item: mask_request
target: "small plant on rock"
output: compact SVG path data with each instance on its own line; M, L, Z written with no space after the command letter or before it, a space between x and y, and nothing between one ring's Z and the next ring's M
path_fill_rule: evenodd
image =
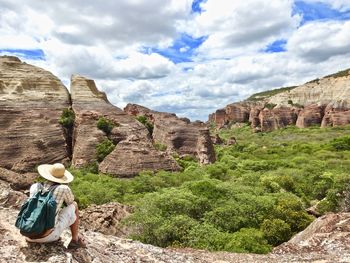
M148 120L146 116L142 115L138 116L137 115L136 120L137 120L145 126L151 135L152 135L154 127L154 125L150 122Z
M103 117L100 117L97 123L97 128L98 128L103 131L108 135L110 134L115 125L115 123L114 122Z
M105 140L96 146L97 161L102 162L106 156L112 152L114 150L115 146L111 140L107 139L105 139Z
M58 121L62 126L66 128L70 128L73 127L75 119L75 114L73 110L68 108L67 108L65 109L64 109L61 115L59 120Z
M155 144L154 142L154 147L158 150L163 152L167 150L167 145L157 142Z

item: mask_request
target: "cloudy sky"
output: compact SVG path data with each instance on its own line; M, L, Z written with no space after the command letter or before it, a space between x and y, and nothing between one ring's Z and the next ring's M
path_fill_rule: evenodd
M60 78L68 88L71 74L79 74L94 79L100 89L106 92L110 101L121 108L130 102L140 104L155 110L173 112L193 119L206 120L209 113L230 103L244 99L254 92L285 86L300 84L312 79L350 67L350 0L201 0L70 0L51 1L31 0L0 0L0 54L10 54L18 56L24 61L48 69Z

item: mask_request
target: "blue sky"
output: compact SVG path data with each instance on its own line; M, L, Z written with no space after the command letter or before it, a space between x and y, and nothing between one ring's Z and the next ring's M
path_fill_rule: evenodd
M334 9L330 4L319 2L310 3L302 1L295 1L294 7L293 9L293 13L301 14L303 19L302 20L301 25L311 21L320 20L349 20L350 18L350 10L348 11L342 11Z
M253 93L284 86L295 85L350 67L350 12L350 0L247 0L243 1L221 0L142 0L138 1L118 0L104 0L104 6L94 1L84 1L84 9L79 1L47 1L39 3L35 0L0 0L0 55L14 54L29 63L48 69L69 85L71 74L81 74L95 80L99 88L105 92L112 103L122 108L128 103L137 103L153 109L164 109L192 119L206 120L209 113L230 103L244 99Z

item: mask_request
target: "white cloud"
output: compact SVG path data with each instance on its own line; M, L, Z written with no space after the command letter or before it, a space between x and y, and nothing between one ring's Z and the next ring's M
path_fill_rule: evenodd
M45 54L45 60L34 60L22 58L28 62L50 70L69 85L70 74L80 74L95 79L99 89L106 91L110 101L120 107L124 107L128 102L137 103L158 110L175 112L179 115L199 119L206 120L207 114L230 103L243 99L255 92L285 86L298 84L349 67L350 33L350 21L313 21L301 26L299 15L293 15L292 11L294 2L290 0L248 0L242 1L208 0L202 4L203 13L191 14L191 0L123 0L117 1L107 0L100 3L90 0L66 1L0 0L0 49L42 49ZM207 36L205 41L194 54L193 62L175 64L165 57L150 51L145 54L140 51L148 47L157 47L166 50L181 33L186 33L195 38ZM287 39L286 52L276 53L262 53L268 44L281 39ZM349 0L319 0L341 11L349 9ZM186 43L178 49L180 54L187 54L192 46Z
M326 21L328 22L317 22L309 23L295 31L289 40L287 47L290 52L306 60L313 62L317 62L324 61L334 56L350 54L350 21L342 22Z

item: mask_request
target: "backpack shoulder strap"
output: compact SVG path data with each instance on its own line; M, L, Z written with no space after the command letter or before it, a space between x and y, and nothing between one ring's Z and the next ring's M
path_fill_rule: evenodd
M48 191L53 193L55 189L59 186L61 185L59 184L53 184L55 185L51 185L48 189Z

